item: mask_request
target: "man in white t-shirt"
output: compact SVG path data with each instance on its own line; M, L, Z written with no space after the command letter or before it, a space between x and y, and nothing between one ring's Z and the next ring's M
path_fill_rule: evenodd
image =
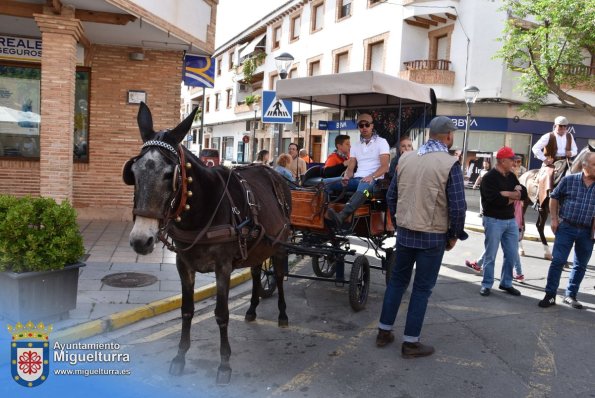
M369 114L365 113L358 116L357 123L360 133L360 140L355 142L351 147L350 158L355 159L348 167L343 177L338 177L330 179L325 179L325 183L332 183L327 186L327 190L340 190L344 185L348 191L356 191L340 213L336 213L332 208L328 210L327 217L339 225L372 195L373 188L377 180L383 179L389 168L390 156L390 149L388 143L385 139L378 136L374 130L373 117ZM358 170L354 172L356 165Z

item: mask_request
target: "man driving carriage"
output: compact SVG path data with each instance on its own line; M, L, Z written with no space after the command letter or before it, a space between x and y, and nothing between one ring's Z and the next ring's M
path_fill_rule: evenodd
M577 155L577 148L573 135L567 132L569 123L566 117L562 116L555 117L553 131L545 134L539 139L533 147L532 151L536 158L543 162L538 178L539 187L536 198L529 198L536 203L542 203L554 186L554 180L566 172L567 161Z
M329 208L327 212L327 218L333 221L338 226L369 198L377 181L383 179L389 167L390 155L390 148L388 142L377 134L374 129L373 117L369 114L363 113L357 118L357 125L360 132L360 140L354 143L351 149L350 158L355 160L349 164L344 176L324 180L328 184L327 191L340 191L344 186L347 191L356 191L340 213L336 213L333 209ZM353 171L357 165L357 171Z

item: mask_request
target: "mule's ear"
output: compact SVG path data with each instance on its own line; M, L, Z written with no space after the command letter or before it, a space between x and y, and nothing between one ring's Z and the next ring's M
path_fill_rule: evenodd
M152 115L147 105L143 102L141 102L139 108L137 117L137 121L140 131L143 142L146 142L152 139L155 134L153 127Z
M176 142L179 143L182 141L191 127L195 116L198 110L198 107L195 107L189 115L179 124L175 128L168 133L172 135Z

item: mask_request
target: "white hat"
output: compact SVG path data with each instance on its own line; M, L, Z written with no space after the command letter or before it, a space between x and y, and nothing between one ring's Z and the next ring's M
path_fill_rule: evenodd
M555 118L554 124L557 125L565 125L565 126L569 124L569 123L566 117L562 116L559 116Z

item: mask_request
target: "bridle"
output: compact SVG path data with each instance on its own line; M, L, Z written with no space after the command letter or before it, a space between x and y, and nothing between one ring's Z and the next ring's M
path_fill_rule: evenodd
M187 203L187 198L192 196L192 192L188 190L188 183L192 183L192 177L187 177L187 170L192 167L190 163L186 163L183 147L179 145L177 150L171 145L165 142L157 140L150 140L145 142L141 148L141 153L137 156L132 158L125 163L123 171L123 179L126 184L131 185L135 184L134 177L131 169L133 164L141 157L145 154L148 148L153 148L164 149L165 151L159 150L162 154L175 163L172 184L172 193L166 203L169 203L164 212L160 212L152 210L137 209L136 197L134 202L133 215L138 216L158 219L160 223L160 230L162 225L167 224L171 221L181 221L181 215L183 211L189 210Z

